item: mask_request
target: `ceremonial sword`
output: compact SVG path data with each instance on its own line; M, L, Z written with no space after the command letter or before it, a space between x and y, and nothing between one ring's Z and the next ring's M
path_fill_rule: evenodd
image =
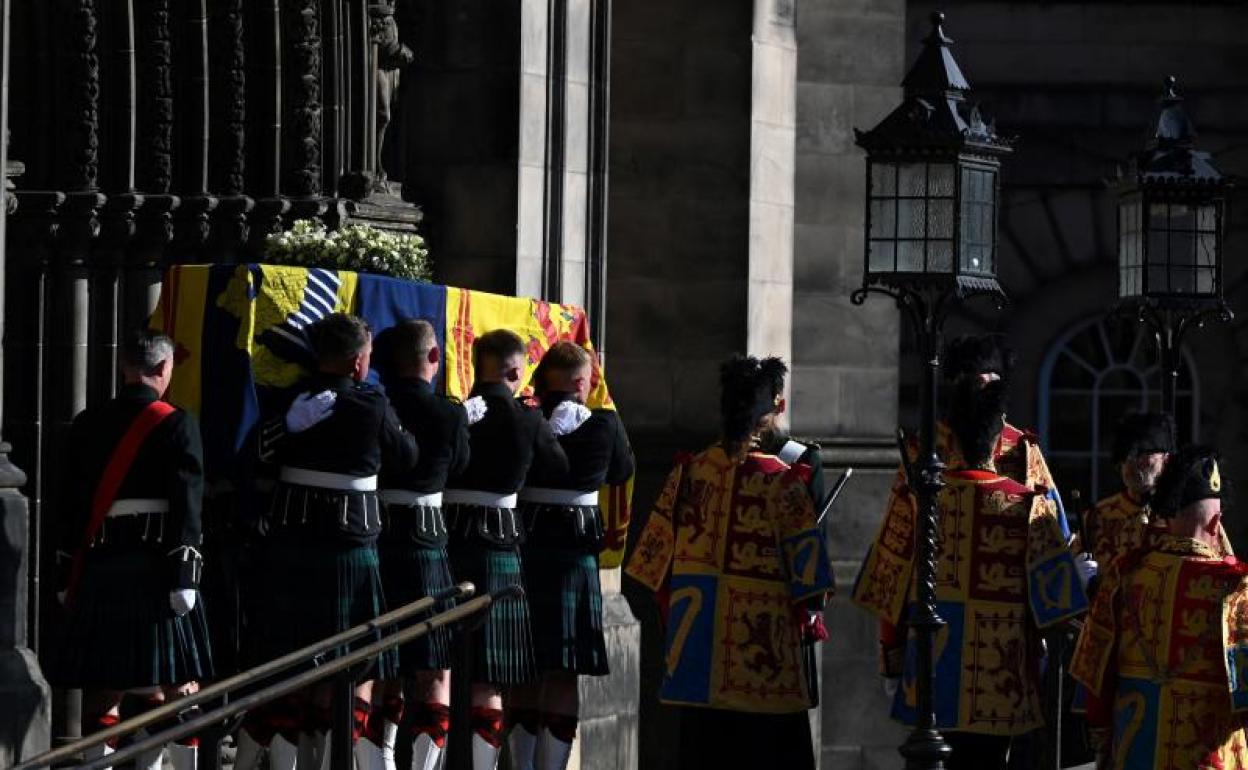
M852 475L854 469L848 466L842 473L833 487L831 491L823 503L817 518L817 526L822 526L832 506Z

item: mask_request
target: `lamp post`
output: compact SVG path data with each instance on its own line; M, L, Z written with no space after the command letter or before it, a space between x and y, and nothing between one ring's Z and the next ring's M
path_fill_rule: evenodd
M1130 312L1154 332L1162 373L1162 411L1175 415L1177 380L1182 361L1182 342L1187 332L1213 318L1229 322L1233 315L1223 297L1222 262L1223 232L1226 206L1233 182L1214 167L1208 153L1195 149L1195 127L1184 109L1174 76L1166 78L1156 126L1147 147L1131 156L1119 180L1118 227L1118 279L1120 308Z
M915 585L916 605L908 621L916 634L917 696L916 725L900 749L909 770L940 770L950 750L935 726L933 641L943 622L936 607L935 574L938 544L938 501L944 467L936 448L936 406L943 324L951 303L976 295L1005 296L996 279L998 198L1000 160L1011 148L966 100L970 87L952 56L949 39L943 32L944 14L931 15L932 29L917 60L903 81L904 101L870 132L856 131L858 145L866 151L867 207L864 282L851 296L853 304L862 304L871 292L891 297L913 325L924 368L921 397L920 453L909 482L918 497Z

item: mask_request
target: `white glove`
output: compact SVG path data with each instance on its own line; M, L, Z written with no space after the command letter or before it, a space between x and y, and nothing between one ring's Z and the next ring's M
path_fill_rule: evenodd
M184 589L171 591L169 595L170 605L176 615L180 617L188 613L193 609L197 602L198 596L198 590Z
M287 412L285 418L286 427L292 433L303 432L319 423L331 415L338 394L332 391L326 390L314 395L307 393L300 394L294 401Z
M63 607L66 605L68 597L68 590L63 590L56 593L56 597L59 604Z
M1091 579L1098 574L1099 567L1097 562L1091 558L1091 554L1087 553L1083 553L1075 558L1075 564L1078 576L1082 587L1086 590Z
M895 696L901 681L901 677L882 677L882 684L884 692L891 701Z
M592 414L591 410L581 404L574 401L564 401L556 406L548 420L553 433L557 436L562 436L577 430Z
M488 410L488 406L483 397L477 396L468 399L462 403L467 415L469 425L475 424L483 418Z

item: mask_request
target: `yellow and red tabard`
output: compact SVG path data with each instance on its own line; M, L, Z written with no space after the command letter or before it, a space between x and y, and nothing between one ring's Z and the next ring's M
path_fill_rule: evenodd
M1112 728L1113 767L1128 770L1248 769L1248 744L1243 727L1248 716L1248 566L1199 542L1166 534L1144 547L1124 555L1105 572L1093 606L1075 650L1070 673L1089 690L1088 719L1094 726Z
M762 713L785 713L805 710L812 704L801 654L799 628L805 604L831 590L833 583L828 555L806 487L807 473L801 466L791 468L774 456L753 452L742 459L731 458L720 446L714 446L696 455L680 459L669 475L626 568L627 574L668 599L665 669L660 699L666 703Z
M1114 560L1139 547L1152 542L1166 533L1165 525L1154 525L1151 521L1150 509L1136 500L1129 492L1124 491L1100 501L1087 515L1084 529L1089 540L1089 550L1102 569L1106 569ZM1227 556L1235 554L1229 538L1219 522L1219 556Z
M1020 735L1042 725L1038 676L1038 636L1034 631L1074 617L1086 611L1087 601L1052 500L1043 489L1032 488L990 470L947 471L939 499L939 547L936 578L937 611L947 624L937 634L935 645L935 707L937 728L993 735ZM882 526L864 562L854 588L853 601L881 619L886 674L903 676L893 706L894 719L913 725L916 714L916 651L914 635L897 633L914 611L916 501L902 480L896 482ZM896 632L896 646L888 639Z

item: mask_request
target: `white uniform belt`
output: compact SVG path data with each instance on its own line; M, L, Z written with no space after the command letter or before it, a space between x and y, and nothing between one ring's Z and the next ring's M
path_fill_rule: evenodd
M385 503L393 505L437 507L441 507L443 503L443 493L420 493L408 490L398 489L384 489L379 491L378 496Z
M375 491L377 487L377 476L359 477L336 473L319 471L294 467L282 467L280 473L280 481L306 486L343 491Z
M107 516L112 517L117 517L146 514L166 513L169 509L169 501L165 499L154 499L128 498L115 500L110 507Z
M457 490L447 489L444 494L444 501L449 504L474 505L483 507L500 508L516 508L517 495L513 493L508 495L492 492L473 490Z
M521 501L533 503L564 506L597 506L599 495L597 491L587 492L572 490L532 487L526 487L518 494Z

